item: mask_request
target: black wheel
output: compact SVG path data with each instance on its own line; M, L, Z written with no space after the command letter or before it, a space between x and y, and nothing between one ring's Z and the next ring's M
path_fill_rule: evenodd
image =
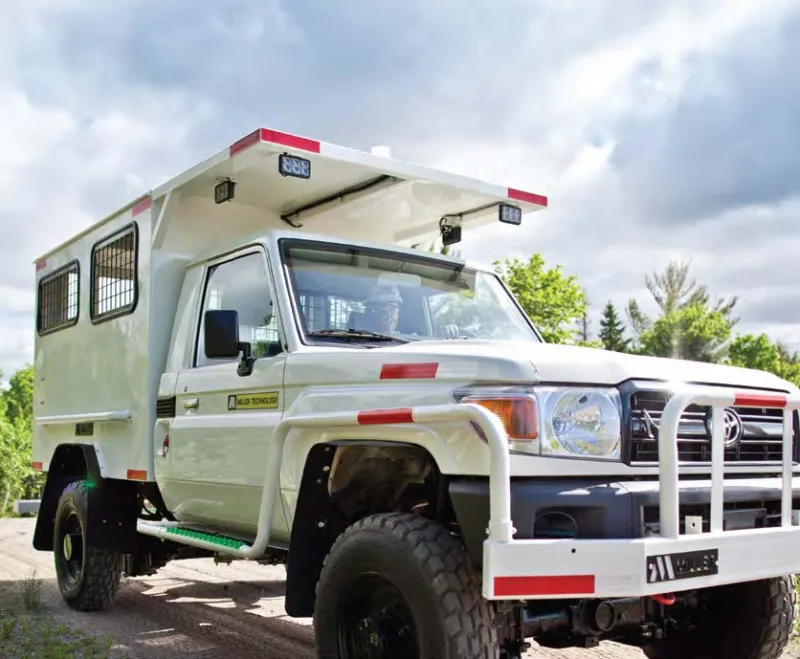
M88 488L86 481L78 481L66 486L60 498L55 517L54 540L54 555L57 580L63 598L70 607L82 611L103 610L109 608L119 587L123 567L122 555L113 551L92 546L87 530Z
M677 630L667 634L664 639L643 649L650 659L778 659L783 653L792 632L796 615L797 595L793 577L786 576L713 588L703 592L702 607L691 630Z
M337 539L325 561L318 584L314 620L317 656L326 659L479 659L493 659L499 656L496 630L492 623L492 609L482 596L479 581L461 544L437 523L411 514L388 513L370 516L352 525Z

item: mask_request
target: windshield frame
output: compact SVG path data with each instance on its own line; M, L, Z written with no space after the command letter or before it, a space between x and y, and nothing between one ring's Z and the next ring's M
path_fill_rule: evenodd
M525 312L507 285L496 272L471 265L465 262L422 252L412 251L406 248L395 249L358 243L347 243L316 238L290 237L281 237L276 242L279 266L285 285L293 323L296 335L301 345L311 347L328 346L332 345L357 349L394 346L412 344L399 337L396 342L349 341L307 336L310 330L305 326L299 305L299 294L292 266L290 250L297 247L354 254L365 253L381 258L434 265L440 267L450 268L457 272L467 270L493 279L493 283L503 292L532 334L531 340L545 344L544 338ZM488 341L495 340L488 338L481 338L475 340Z

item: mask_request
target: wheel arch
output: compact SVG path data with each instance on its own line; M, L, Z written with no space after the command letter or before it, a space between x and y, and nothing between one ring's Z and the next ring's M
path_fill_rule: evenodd
M377 496L370 501L374 509L364 510L359 504L360 494L375 493L369 489L371 481L363 477L368 473L374 475L374 483L401 490L394 503L394 510L408 509L417 494L434 498L424 506L422 500L416 507L429 509L419 513L435 517L449 514L449 500L446 486L435 456L425 447L414 443L382 439L342 439L314 444L306 455L292 524L288 557L285 606L288 614L294 617L307 617L313 615L316 597L315 590L324 559L336 538L350 524L380 508L383 500Z
M34 548L41 551L52 551L56 513L62 493L69 484L84 479L90 484L88 521L94 545L126 552L136 547L139 538L135 528L139 510L139 484L132 481L104 478L96 450L92 444L75 443L58 445L51 459L37 517L33 540Z

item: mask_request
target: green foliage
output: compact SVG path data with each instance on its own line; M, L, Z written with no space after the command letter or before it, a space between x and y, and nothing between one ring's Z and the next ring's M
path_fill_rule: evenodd
M717 362L723 353L725 342L730 338L731 330L728 322L723 312L713 309L709 309L699 302L693 302L687 306L679 307L659 317L650 328L641 333L637 352L641 354L707 362Z
M34 386L34 370L32 366L26 366L9 379L9 387L3 394L6 410L6 417L12 424L20 420L27 421L32 421Z
M110 637L95 637L56 620L48 610L43 599L43 581L35 574L25 578L15 588L0 583L0 656L6 659L38 658L45 659L110 659L113 641Z
M503 279L529 317L548 343L566 343L580 340L581 329L575 324L584 316L587 306L585 294L574 276L564 276L560 266L548 269L543 258L539 253L532 255L526 263L516 258L494 263L496 271Z
M8 387L0 395L0 472L0 516L8 514L13 508L13 502L19 499L37 497L44 477L32 469L31 464L33 416L33 397L34 375L33 367L29 366L22 369L9 379Z
M796 354L789 354L785 348L778 343L774 343L762 332L760 335L746 334L737 336L728 346L726 362L732 365L761 370L773 373L800 386L800 357Z
M625 337L625 326L612 302L608 301L603 309L603 313L600 324L599 338L603 348L610 351L623 352L629 352L631 340Z
M630 300L627 311L631 325L638 337L638 343L632 351L641 354L709 362L718 362L724 357L726 344L738 319L731 315L737 301L736 296L727 300L719 298L712 304L706 287L689 278L690 262L670 262L664 270L645 277L645 284L661 314L654 320L645 314L636 300Z

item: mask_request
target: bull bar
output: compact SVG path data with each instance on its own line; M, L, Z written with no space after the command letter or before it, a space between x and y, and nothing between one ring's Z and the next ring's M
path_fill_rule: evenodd
M663 411L658 436L659 460L659 534L643 538L623 539L542 539L516 540L492 531L503 526L491 525L483 547L483 595L492 600L599 598L647 596L781 576L800 572L800 527L793 525L792 497L793 473L793 410L800 408L800 396L766 393L744 393L710 387L684 388L672 396ZM783 410L781 525L776 527L723 531L725 406L742 405ZM678 425L683 412L691 403L712 408L710 521L708 533L701 527L683 535L680 531L679 492ZM510 499L509 482L500 482L494 469L490 478L491 498ZM508 440L485 433L488 441L500 445Z

